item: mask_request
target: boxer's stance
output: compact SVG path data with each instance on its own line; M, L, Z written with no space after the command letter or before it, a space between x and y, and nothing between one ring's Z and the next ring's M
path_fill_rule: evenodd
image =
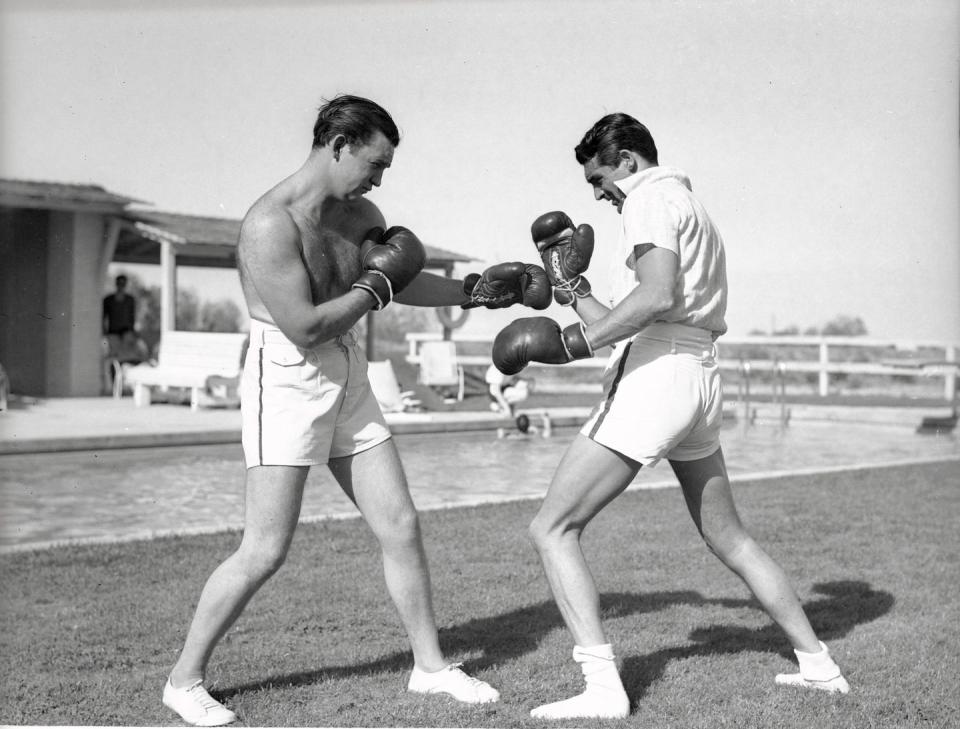
M257 590L283 564L297 523L304 484L310 466L325 464L366 520L381 546L387 588L409 637L415 664L407 687L412 692L449 694L467 704L498 701L499 692L448 663L441 654L432 604L430 580L417 517L397 451L369 385L366 360L351 329L363 315L392 301L425 306L455 305L497 307L520 303L544 309L551 299L546 274L537 266L503 263L461 282L421 272L427 255L414 233L398 226L387 229L379 209L363 196L380 183L399 142L398 130L388 113L373 101L343 95L320 107L311 151L302 167L258 199L243 220L238 249L238 268L251 319L250 343L241 383L244 452L246 462L245 527L240 547L213 572L203 589L184 646L162 694L164 703L193 725L212 726L233 722L235 714L208 695L202 684L211 652Z
M713 342L725 331L726 280L724 250L720 235L680 170L659 167L655 144L648 130L631 116L616 114L603 117L584 137L574 151L597 200L610 201L621 215L620 241L612 260L618 267L610 309L595 299L584 276L593 248L592 229L584 224L576 229L564 213L549 213L536 220L531 230L559 303L572 305L583 321L562 330L553 320L541 317L518 319L499 334L494 342L493 361L506 375L520 371L529 361L560 363L591 356L594 348L615 345L604 375L605 396L562 459L530 531L556 601L575 642L572 658L581 665L587 688L577 696L532 710L534 718L624 717L631 707L614 662L614 653L601 627L598 593L580 546L580 534L593 517L632 482L640 468L667 458L680 482L690 513L707 546L742 579L791 641L799 661L799 673L776 676L777 683L847 693L848 685L823 643L819 642L784 572L753 540L741 524L733 500L719 440L722 415L720 376Z

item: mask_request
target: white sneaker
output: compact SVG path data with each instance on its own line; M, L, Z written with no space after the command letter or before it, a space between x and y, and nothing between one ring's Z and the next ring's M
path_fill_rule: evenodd
M174 711L186 722L196 726L209 727L226 725L236 720L236 715L210 696L199 681L186 688L174 688L168 679L163 692L163 704Z
M774 681L779 685L818 689L831 693L847 694L849 691L849 684L843 676L839 675L831 679L823 680L810 680L806 679L799 673L793 674L777 674Z
M411 674L407 689L410 692L426 694L445 693L450 695L457 700L466 703L475 704L497 702L500 697L499 692L484 681L469 676L460 669L461 663L457 663L435 672L426 672L415 666Z
M795 650L799 666L799 672L791 674L778 674L775 678L776 684L781 685L816 689L832 693L845 694L849 692L849 684L843 676L839 667L833 660L826 645L819 641L820 651L813 653L806 653Z

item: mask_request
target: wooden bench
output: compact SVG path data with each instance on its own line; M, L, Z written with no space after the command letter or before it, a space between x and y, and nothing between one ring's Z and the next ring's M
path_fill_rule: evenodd
M148 406L151 402L151 388L189 388L191 392L190 402L192 410L198 410L208 378L212 376L231 378L239 377L242 366L241 357L246 345L248 335L244 333L224 333L168 331L161 335L157 365L141 364L127 369L123 378L133 386L134 402L137 407Z

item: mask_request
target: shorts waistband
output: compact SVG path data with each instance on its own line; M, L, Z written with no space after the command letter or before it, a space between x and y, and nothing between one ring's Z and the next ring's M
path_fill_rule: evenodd
M282 344L298 346L288 339L277 326L250 318L250 347L261 347L266 344ZM353 346L357 344L358 340L356 329L351 328L348 332L314 346L311 350L322 349L326 347Z
M715 342L711 331L682 324L661 322L656 322L647 326L635 336L635 341L639 344L654 344L668 347L671 353L683 352L705 357L716 357L716 351Z

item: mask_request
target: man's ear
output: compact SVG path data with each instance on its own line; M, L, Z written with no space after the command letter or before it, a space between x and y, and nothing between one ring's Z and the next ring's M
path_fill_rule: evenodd
M638 168L638 165L636 160L629 150L620 150L619 155L618 164L622 166L631 174L636 173Z
M332 148L333 156L336 161L340 160L341 153L344 147L347 146L347 141L344 135L338 133L331 142Z

